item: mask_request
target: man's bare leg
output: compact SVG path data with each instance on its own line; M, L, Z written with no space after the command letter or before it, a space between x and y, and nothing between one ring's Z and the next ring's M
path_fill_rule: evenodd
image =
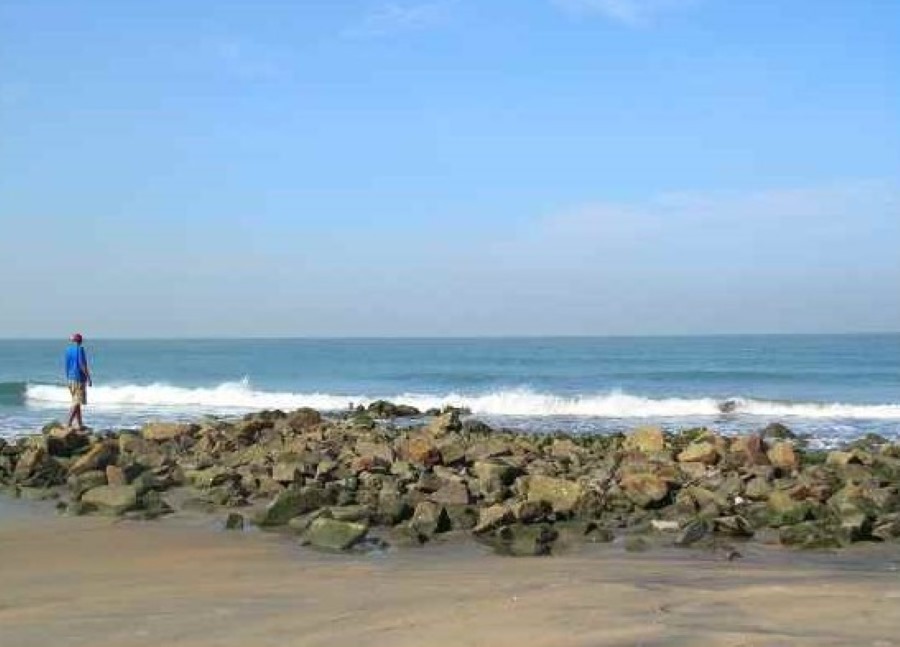
M69 415L67 427L70 429L72 428L72 423L77 420L79 426L75 429L81 430L83 427L81 408L81 404L74 404L71 409Z

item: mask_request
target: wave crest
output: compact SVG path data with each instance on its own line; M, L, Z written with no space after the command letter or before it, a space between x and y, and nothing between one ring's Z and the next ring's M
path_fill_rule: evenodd
M452 393L441 395L407 393L376 397L365 395L283 392L254 390L247 379L205 388L188 388L159 383L140 385L99 386L90 389L89 404L102 408L165 408L228 412L267 409L292 409L306 406L326 411L345 410L350 404L365 405L379 398L414 406L422 410L447 406L465 407L480 415L540 417L560 416L609 418L681 418L693 416L722 416L722 401L715 398L648 398L617 391L568 397L536 392L528 389L503 390L474 395ZM747 415L772 418L784 417L830 419L900 420L900 404L862 405L835 403L774 402L744 398L730 398L728 415ZM55 407L69 404L69 394L65 387L46 385L28 385L25 394L28 406Z

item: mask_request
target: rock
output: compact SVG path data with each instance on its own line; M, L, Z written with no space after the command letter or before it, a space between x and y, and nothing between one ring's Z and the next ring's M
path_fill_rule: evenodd
M740 436L733 439L730 448L730 452L739 457L739 461L745 465L752 466L769 464L769 460L766 454L765 446L762 437L758 435L751 435L749 436Z
M490 436L482 440L475 442L466 449L466 460L470 462L481 461L504 456L509 456L512 452L509 443L500 438Z
M720 493L698 486L689 486L682 489L677 495L676 504L680 511L690 514L696 514L706 517L714 517L719 516L730 508L728 499Z
M678 532L680 529L680 525L677 521L669 520L659 520L655 519L650 521L651 528L658 532Z
M93 445L87 452L76 459L69 467L69 474L76 475L89 471L98 470L105 470L106 466L114 463L118 454L118 446L112 442L108 441L100 441Z
M387 525L395 525L409 518L413 514L413 509L402 495L393 487L385 485L379 493L377 501L377 521L382 524Z
M118 486L104 485L87 491L80 497L83 504L97 508L101 513L113 515L120 515L137 507L138 497L136 489L130 485Z
M466 462L466 443L456 434L451 434L438 440L438 449L441 455L442 463L449 466L458 465L462 464Z
M527 500L533 502L545 502L551 505L554 512L565 514L569 514L573 512L584 494L583 486L578 483L562 479L539 475L531 475L523 479L527 482L526 489Z
M832 451L828 453L826 460L826 465L842 467L851 463L855 457L853 452L841 451Z
M314 409L310 408L300 408L287 416L284 420L286 426L295 433L301 433L317 426L322 423L322 417L320 413Z
M567 460L571 462L575 461L579 462L585 456L585 452L583 448L570 439L555 439L552 443L549 449L549 454L555 458Z
M762 438L767 439L771 438L785 440L792 440L798 437L785 425L776 422L768 425L760 432Z
M165 514L173 512L173 508L164 500L159 492L154 490L150 490L138 495L139 507L141 509L140 518L147 519L153 519Z
M478 524L479 512L477 507L470 505L449 505L444 507L451 521L451 529L458 531L470 531Z
M713 528L716 532L734 537L752 537L754 533L752 526L745 518L739 515L731 515L733 516L720 517L713 520Z
M550 503L543 501L516 501L508 505L516 522L525 523L532 523L552 520L551 516L555 516Z
M712 530L712 524L707 520L703 518L696 518L687 523L681 530L675 541L675 545L685 547L690 546L708 537Z
M494 461L476 461L472 467L472 472L478 480L478 488L481 494L485 495L500 491L504 488L512 484L518 474L518 470L511 466L505 463Z
M497 553L510 556L530 557L551 555L554 544L558 537L558 532L549 525L528 525L517 524L502 527L488 535L481 535L481 540L492 546Z
M792 444L785 441L780 441L772 444L767 453L767 456L771 464L775 467L788 472L796 470L799 466L799 460Z
M107 465L105 469L105 475L107 483L112 486L122 486L128 484L128 479L124 470L118 466L112 465Z
M472 418L462 421L462 431L467 434L472 435L488 435L493 433L493 428L482 421Z
M811 509L807 502L793 499L787 492L780 490L775 490L769 495L768 502L768 506L770 511L769 524L774 527L797 524L804 521L809 517Z
M367 408L368 413L382 419L419 416L421 413L418 409L412 406L403 404L395 404L391 402L383 400L378 400L371 403Z
M414 464L429 467L440 464L441 460L440 452L433 438L425 436L416 436L411 438L405 443L402 453L405 458Z
M54 456L68 457L87 446L90 442L90 438L88 434L80 431L60 426L55 426L46 431L46 436L47 448L50 454Z
M679 453L677 458L679 462L698 462L707 465L711 465L716 463L719 457L717 447L712 443L707 441L691 442L683 451Z
M340 551L349 549L364 539L368 530L367 524L330 519L325 517L319 517L312 521L304 534L305 543L322 549Z
M160 442L170 441L181 437L190 435L199 429L199 426L194 424L165 422L149 422L141 430L141 436L146 440Z
M239 480L239 475L229 468L219 465L207 468L198 470L186 470L185 475L188 482L195 487L206 490Z
M883 541L890 541L900 538L900 514L896 513L880 516L874 523L872 531L872 536Z
M514 520L514 515L508 506L501 504L496 504L479 510L479 515L478 522L473 530L474 533L479 534L491 531L503 525L510 523Z
M410 527L419 535L425 539L429 539L438 533L446 532L450 530L452 526L452 522L444 506L428 501L424 501L417 505L410 521Z
M440 415L430 422L427 428L428 433L437 436L442 436L452 432L460 431L462 427L458 410L452 409Z
M26 486L36 486L47 487L59 484L64 481L64 470L57 460L50 456L45 446L41 443L29 445L20 455L12 474L13 481Z
M77 475L70 476L67 481L68 486L72 493L73 497L78 498L86 491L92 489L108 484L105 470L93 470Z
M347 505L345 506L334 506L325 509L324 516L340 521L345 521L363 523L369 523L370 512L368 507L363 505Z
M430 500L436 503L451 506L462 506L470 504L470 494L468 488L464 482L453 480L443 482L445 483L436 491L429 496Z
M631 535L625 538L624 541L624 549L628 552L646 552L650 547L650 543L643 537Z
M304 465L299 461L294 460L290 461L280 461L274 464L272 470L272 479L282 484L301 483L302 477L304 470Z
M359 457L370 460L371 464L376 465L389 466L395 461L395 453L392 447L386 443L366 440L360 440L356 441L355 452Z
M227 530L244 530L245 521L244 516L236 512L230 512L226 518L224 524L224 528Z
M418 480L419 474L417 470L407 461L395 461L390 465L389 473L397 477L401 482L408 483Z
M665 438L661 428L653 426L645 426L634 430L625 438L624 447L627 450L636 450L647 454L651 454L664 451L665 447Z
M820 549L837 548L842 545L841 539L832 527L820 522L808 521L787 526L781 529L779 539L782 544L805 549Z
M262 527L284 525L292 518L323 507L325 497L323 491L317 488L309 487L298 489L287 489L277 495L260 515L257 520L257 524Z
M765 478L759 477L754 477L747 482L744 490L744 494L748 499L757 500L767 500L772 491L772 486Z
M654 474L648 473L630 473L623 476L619 485L626 497L635 505L642 508L649 508L654 507L664 502L668 496L670 487L667 481Z

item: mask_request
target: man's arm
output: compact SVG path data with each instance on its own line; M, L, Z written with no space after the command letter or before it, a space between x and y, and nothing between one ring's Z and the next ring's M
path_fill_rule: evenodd
M80 355L81 363L81 368L82 372L86 378L86 381L89 386L92 386L92 379L90 371L88 365L86 353L82 347Z

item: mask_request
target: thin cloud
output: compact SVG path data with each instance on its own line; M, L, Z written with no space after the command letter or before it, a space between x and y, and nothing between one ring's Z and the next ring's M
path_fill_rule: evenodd
M600 15L617 22L631 26L640 26L651 22L661 14L689 8L695 5L699 0L551 0L554 4L571 13L583 15Z
M417 31L430 28L440 24L446 20L450 7L455 2L445 0L430 2L391 2L380 5L356 24L345 30L344 35L353 38L376 38Z
M659 258L723 259L752 266L761 255L797 264L814 259L831 259L836 263L849 260L862 264L873 259L900 268L900 262L892 258L870 259L860 258L858 250L878 247L889 239L893 246L900 231L900 224L900 184L887 180L847 181L829 186L771 190L745 193L674 193L631 203L597 203L584 205L539 219L520 232L520 238L505 241L504 257L527 259L541 258L566 265L586 263L589 267L595 258L615 259L625 267L637 259Z

